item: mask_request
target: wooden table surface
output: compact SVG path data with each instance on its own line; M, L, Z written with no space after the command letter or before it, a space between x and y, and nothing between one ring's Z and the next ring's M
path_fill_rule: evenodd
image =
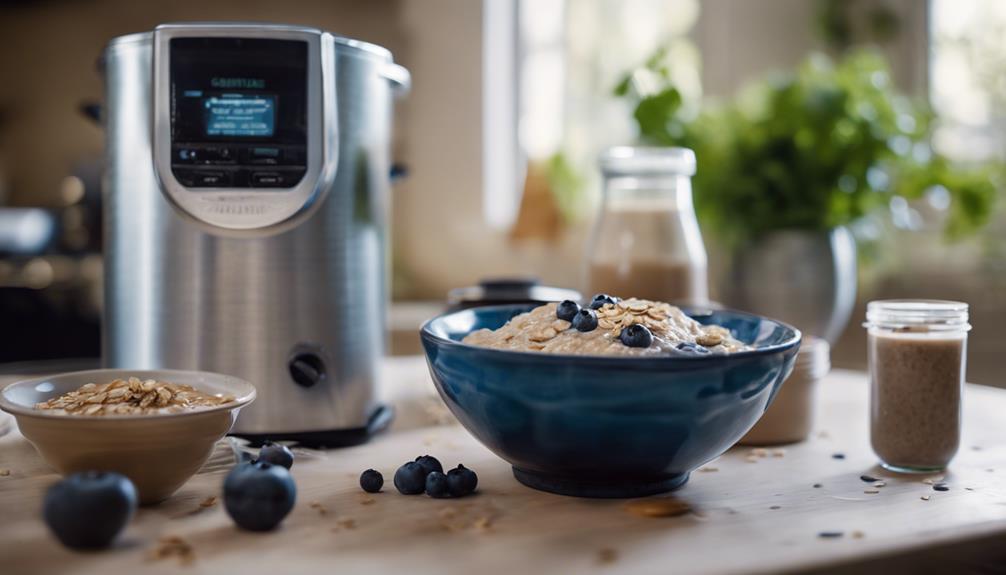
M867 381L861 373L835 371L822 383L819 424L811 440L756 458L748 448L735 448L697 473L673 496L690 504L694 512L673 518L642 517L629 512L625 501L576 499L534 491L514 481L508 465L481 446L456 424L429 425L415 415L433 407L421 360L396 360L382 383L385 396L400 398L408 423L364 446L326 452L299 450L293 473L299 489L297 506L278 531L262 534L237 531L219 503L203 508L199 503L220 493L221 482L232 460L223 443L206 467L169 500L153 508L142 508L113 550L80 554L62 548L47 532L39 516L44 489L57 479L15 429L0 439L0 468L11 472L0 479L0 572L13 574L54 573L134 574L139 573L439 573L732 573L808 571L830 568L860 573L908 556L927 563L934 549L954 549L990 537L1006 539L1006 391L971 385L966 391L964 443L945 479L951 490L938 493L920 477L893 477L876 466L867 439ZM453 468L459 461L479 472L479 495L452 501L399 495L390 484L396 466L423 453L431 453ZM151 558L160 537L180 536L193 550L187 561L177 557ZM361 492L357 484L358 473L371 466L385 473L386 490L371 497ZM860 474L879 476L887 484L870 495ZM843 532L840 538L821 538L820 532ZM936 560L960 561L947 551Z

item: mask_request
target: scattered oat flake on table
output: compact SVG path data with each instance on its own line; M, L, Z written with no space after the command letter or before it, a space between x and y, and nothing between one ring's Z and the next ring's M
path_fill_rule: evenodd
M745 456L745 460L750 463L757 463L760 459L756 456L750 455L746 457Z
M359 502L362 505L370 505L376 503L376 499L372 497L368 496L361 496Z
M148 558L155 561L176 558L181 565L189 565L195 561L195 555L193 547L186 540L179 536L173 535L160 537L156 546L148 553Z
M698 470L700 472L708 472L706 473L713 472L717 472L720 470L716 467L703 467Z
M491 530L493 521L492 517L488 515L484 515L476 519L473 524L473 528L477 531L482 532L487 532Z
M932 479L923 479L922 482L923 483L927 485L932 485L936 482Z
M919 498L924 501L929 501L931 496L929 495L923 495Z
M205 499L199 503L199 507L206 508L214 506L217 502L217 496L210 496Z
M785 449L778 448L780 449L774 449L771 453L772 457L779 458L783 457L787 454Z
M860 539L864 537L866 535L861 531L857 530L852 532L850 534L853 539Z
M615 549L609 548L603 548L598 551L597 558L597 563L603 565L614 563L618 558L618 553Z
M309 507L316 510L319 514L323 516L327 514L328 512L327 508L318 501L314 501L309 503Z
M750 456L759 457L768 457L768 451L763 448L755 448L750 451Z
M0 477L5 477L10 476L11 472L9 469L0 469Z
M659 498L655 498L635 500L626 504L625 508L631 513L638 516L649 517L673 517L683 515L691 511L691 506L685 501L672 497L663 497Z
M886 483L883 481L878 481L873 484L874 487L881 488L886 486Z
M863 491L866 494L878 494L879 492L879 490L875 489L868 489Z
M347 529L356 529L356 523L355 519L351 518L345 518L337 521L338 526Z

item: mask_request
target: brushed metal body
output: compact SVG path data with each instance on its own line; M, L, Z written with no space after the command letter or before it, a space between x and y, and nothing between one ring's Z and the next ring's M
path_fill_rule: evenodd
M236 375L252 382L258 388L258 400L242 412L235 431L242 433L292 433L362 427L373 409L375 368L384 346L384 319L387 297L385 262L391 111L394 86L407 87L408 75L383 48L335 37L334 74L337 94L338 166L332 185L313 212L291 229L248 237L234 237L213 231L176 211L166 198L156 176L153 155L152 32L114 39L105 52L106 77L105 294L103 357L106 367L146 369L198 369ZM325 362L328 377L310 388L293 383L287 363L299 348L316 352Z

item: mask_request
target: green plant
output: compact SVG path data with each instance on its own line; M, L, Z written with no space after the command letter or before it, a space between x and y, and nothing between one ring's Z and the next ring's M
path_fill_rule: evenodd
M914 200L936 185L945 187L952 198L946 232L955 237L974 231L987 222L997 193L990 169L963 170L936 153L929 146L934 118L927 108L904 97L893 88L884 59L873 52L853 52L836 65L823 55L812 55L792 74L774 77L746 88L732 103L704 106L699 113L689 115L678 90L672 85L660 52L628 76L615 88L615 93L634 102L634 115L643 144L667 146L679 145L694 148L698 159L695 204L700 218L726 240L739 241L779 229L825 229L850 223L887 204L895 194Z

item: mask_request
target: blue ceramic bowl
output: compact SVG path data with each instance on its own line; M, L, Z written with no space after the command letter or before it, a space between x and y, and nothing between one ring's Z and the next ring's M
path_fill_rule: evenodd
M673 490L686 482L691 471L726 451L757 422L791 370L801 339L799 331L779 322L740 312L723 310L688 313L701 323L724 325L741 341L755 346L753 350L718 356L637 358L563 355L488 349L460 343L468 333L481 328L494 329L535 306L519 305L476 308L445 314L426 323L420 333L435 386L451 411L480 442L512 465L516 479L533 488L563 494L588 497L635 497Z

